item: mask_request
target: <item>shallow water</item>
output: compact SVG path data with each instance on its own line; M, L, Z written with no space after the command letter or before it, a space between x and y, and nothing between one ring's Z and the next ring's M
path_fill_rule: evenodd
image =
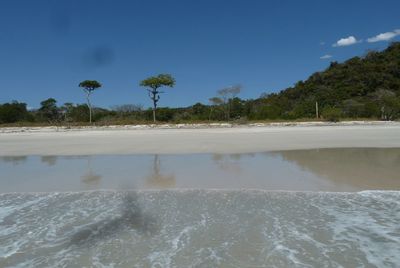
M86 266L129 267L326 267L396 267L400 262L400 192L385 192L333 193L269 192L253 190L226 191L222 190L155 190L141 192L101 191L74 193L16 193L0 195L0 267L82 267Z
M390 267L396 267L400 261L400 149L320 149L233 155L120 155L98 156L38 156L0 157L0 224L0 267ZM369 190L385 189L385 191L364 191Z
M304 150L258 153L254 154L233 154L229 155L215 154L169 155L112 155L90 156L36 156L0 157L0 192L21 192L76 191L102 189L157 189L180 188L223 189L254 189L277 190L316 191L348 191L371 190L400 190L400 149L330 149Z

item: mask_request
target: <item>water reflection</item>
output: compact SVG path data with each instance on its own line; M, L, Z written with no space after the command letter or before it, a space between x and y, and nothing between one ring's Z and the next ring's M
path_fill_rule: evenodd
M348 191L371 190L400 190L400 149L381 149L352 148L348 149L328 149L285 151L250 154L225 154L157 155L121 155L77 156L28 156L0 157L0 192L37 191L78 191L90 189L161 189L165 188L238 189L290 190L303 191Z
M81 181L91 187L96 186L100 183L102 176L97 174L93 171L92 164L92 156L86 156L87 162L87 170L85 174L81 176Z
M174 175L172 174L162 174L161 169L161 161L159 155L155 154L153 158L153 161L151 173L145 179L147 184L152 187L169 188L174 187L176 184L176 179Z
M2 156L1 158L0 156L0 161L6 163L12 163L14 165L18 165L23 163L26 162L27 158L27 156Z
M212 157L213 162L218 166L218 168L224 171L232 173L236 173L236 174L241 172L241 165L239 161L241 159L241 155L239 154L223 155L225 154L213 154Z
M243 164L243 158L252 158L256 156L256 154L254 153L246 153L244 154L213 154L211 158L214 163L218 166L218 168L224 171L229 172L235 174L239 174L242 172Z
M57 160L58 157L56 156L41 156L41 162L45 163L49 166L54 166L56 164Z
M372 148L344 148L342 149L327 149L299 150L275 152L268 153L282 157L286 161L294 163L303 169L338 184L348 184L359 188L374 189L382 189L383 184L385 189L396 189L400 183L400 150L395 148L386 149Z

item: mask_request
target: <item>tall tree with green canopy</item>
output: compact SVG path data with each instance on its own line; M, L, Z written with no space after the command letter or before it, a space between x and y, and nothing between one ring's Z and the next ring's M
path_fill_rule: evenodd
M175 80L171 75L167 74L160 74L157 76L153 76L141 81L140 86L147 87L146 89L147 89L149 96L153 102L153 121L156 122L156 112L157 104L160 98L160 94L165 92L159 90L160 87L164 86L173 87L175 84Z
M56 104L57 102L54 98L50 98L40 102L41 106L38 111L41 118L51 123L59 119L59 110Z
M86 94L87 105L89 109L89 120L91 124L92 122L92 109L90 101L90 96L93 91L101 87L102 86L98 81L94 80L84 80L86 81L82 81L79 85L80 88L81 86Z

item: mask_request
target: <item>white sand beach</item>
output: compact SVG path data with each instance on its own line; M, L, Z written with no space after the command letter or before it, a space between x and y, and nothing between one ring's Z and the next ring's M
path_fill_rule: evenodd
M182 125L154 127L123 126L117 127L98 127L79 129L67 129L51 127L47 128L3 128L0 132L0 156L30 155L88 155L111 154L154 154L217 153L240 153L287 150L322 148L348 148L352 147L379 148L400 148L400 122L383 122L326 124L316 123L289 123L270 125L263 124L232 127L231 125L219 125L207 127L207 125L187 126Z

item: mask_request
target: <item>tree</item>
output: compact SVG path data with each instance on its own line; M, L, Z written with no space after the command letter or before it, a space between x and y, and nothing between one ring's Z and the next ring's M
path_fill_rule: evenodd
M160 94L165 92L159 90L160 87L164 86L173 87L175 84L175 80L171 75L167 74L160 74L157 76L150 77L142 81L141 80L140 86L147 87L147 90L150 98L153 102L153 121L156 122L156 114L157 104L160 98Z
M322 114L323 118L329 121L334 122L338 122L342 116L342 110L338 108L334 107L326 107L322 112Z
M117 112L118 115L123 116L131 114L136 112L140 112L143 110L143 106L140 104L125 104L121 105L116 105L112 107L112 110L116 112Z
M89 119L89 109L87 105L83 104L77 104L79 105L74 105L69 107L69 110L67 116L67 120L69 120L75 122L87 122Z
M236 85L218 90L217 93L219 97L215 98L219 99L224 109L225 113L226 120L230 120L231 104L232 99L233 99L241 92L242 86L240 85ZM217 99L213 98L211 98L215 100Z
M27 110L27 104L25 103L20 103L16 101L14 101L11 103L0 104L0 124L5 123L14 123L20 121L26 120L30 121L34 120L31 117L31 116Z
M208 112L210 109L211 108L201 103L196 103L191 107L190 112L192 115L192 120L206 120L209 118L208 113Z
M54 98L50 98L40 102L41 106L38 111L41 119L50 122L50 123L53 122L59 118L59 109L58 109L56 104L57 102Z
M87 105L89 109L89 120L91 124L92 122L92 109L90 101L90 96L93 91L101 87L102 86L98 81L94 80L84 80L86 81L82 81L79 85L80 88L81 86L86 94L87 104Z
M223 100L221 98L217 97L213 97L209 99L209 101L211 105L210 111L209 114L209 121L211 121L212 114L214 110L214 107L218 107L222 105L223 104Z
M59 108L59 110L64 121L66 121L66 122L71 120L70 116L72 111L74 108L74 104L69 102L67 102Z
M397 110L396 107L396 103L395 98L396 100L396 94L392 91L384 89L378 89L377 91L372 94L373 98L380 107L381 115L381 120L392 120L393 114L393 113L397 112L392 110Z

